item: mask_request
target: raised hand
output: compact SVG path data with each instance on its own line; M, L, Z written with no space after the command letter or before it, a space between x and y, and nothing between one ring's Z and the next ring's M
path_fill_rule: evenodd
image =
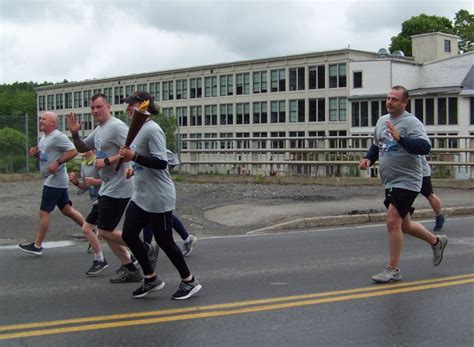
M78 123L75 114L72 112L70 112L67 116L67 121L68 127L71 132L72 133L76 133L82 128L83 122L82 120L79 124L79 121Z

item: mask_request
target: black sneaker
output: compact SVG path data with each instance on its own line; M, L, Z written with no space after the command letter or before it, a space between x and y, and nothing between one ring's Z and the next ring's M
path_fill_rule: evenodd
M123 264L114 272L118 274L123 274L125 271L125 267ZM135 257L131 254L131 262L136 266L138 266L138 262Z
M92 265L86 273L86 275L91 276L92 276L96 275L109 266L106 260L104 258L104 261L100 262L101 261L94 260Z
M137 298L141 298L149 294L154 291L158 291L162 289L165 285L165 282L161 280L157 275L156 278L153 282L146 282L146 280L144 280L144 282L142 286L137 289L133 292L133 297Z
M39 256L43 255L42 254L43 247L39 247L39 248L35 246L34 241L33 243L27 244L19 244L19 248L23 251L27 253L33 254Z
M192 282L187 282L181 281L178 291L177 291L172 295L172 299L177 300L184 300L189 298L201 290L202 287L196 279L194 278Z

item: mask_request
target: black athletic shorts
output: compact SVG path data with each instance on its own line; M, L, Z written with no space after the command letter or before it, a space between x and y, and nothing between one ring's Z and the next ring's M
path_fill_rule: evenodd
M385 190L385 199L384 204L388 210L389 205L391 204L395 206L400 216L403 218L408 214L413 212L412 205L416 198L418 194L418 192L413 191L400 188L391 188Z
M69 198L68 193L68 188L58 188L46 186L43 186L43 189L41 201L40 210L51 213L57 205L60 210L63 210L66 205L73 205Z
M99 196L98 198L99 202L98 206L99 212L97 223L97 227L102 230L107 231L114 231L118 224L119 224L126 207L130 199L131 198L114 198L106 196Z
M427 177L423 177L422 183L421 194L426 197L430 196L433 192L432 184L431 180L431 176L425 176Z
M87 216L85 220L86 220L87 223L93 225L97 225L98 221L99 213L99 208L98 203L92 205L92 208Z

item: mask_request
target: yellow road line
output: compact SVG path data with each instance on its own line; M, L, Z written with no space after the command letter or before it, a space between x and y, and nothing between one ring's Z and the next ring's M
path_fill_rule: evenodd
M160 323L201 318L207 318L240 314L306 306L324 303L335 302L398 294L465 284L474 283L473 275L464 275L445 278L443 282L439 282L442 279L412 282L410 286L393 285L389 286L375 286L375 292L371 291L363 293L308 300L268 304L271 299L267 300L260 300L260 305L227 310L222 308L229 308L238 304L242 306L242 303L233 303L218 305L212 305L199 307L195 307L193 311L199 311L204 309L208 310L212 307L222 309L213 311L199 312L152 318L82 325L49 329L18 332L4 334L0 334L0 340L36 336L95 330L112 328ZM182 313L184 309L171 310L155 311L161 314L164 312ZM276 298L274 299L287 300L295 297L287 297L285 298ZM337 291L333 293L350 292L350 290L345 291ZM412 285L423 281L426 284ZM320 293L320 296L324 296L329 293ZM363 288L352 290L353 293ZM309 297L306 295L296 296L297 297ZM123 318L130 318L122 314ZM97 321L96 316L94 321Z

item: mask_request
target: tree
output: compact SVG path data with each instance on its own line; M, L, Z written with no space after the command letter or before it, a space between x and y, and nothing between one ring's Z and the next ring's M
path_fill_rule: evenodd
M176 140L175 136L176 128L176 117L174 116L167 116L161 113L157 116L153 117L155 121L159 124L163 131L164 131L166 138L167 149L171 150L173 152L177 151L176 150Z
M24 167L24 159L26 151L25 148L26 145L25 140L25 136L20 131L10 128L4 128L0 130L0 148L2 148L2 157L0 162L0 166L2 170L6 173L11 173L16 171Z
M462 9L456 13L454 20L454 30L456 35L460 37L459 44L459 49L461 53L470 51L474 51L474 15L469 13L470 12L466 10Z
M452 23L448 18L433 15L432 17L425 14L420 14L422 15L415 16L407 20L402 23L402 30L398 35L391 38L391 43L389 48L391 52L398 50L403 51L408 56L412 56L411 37L413 35L435 32L441 32L451 34L455 33Z

